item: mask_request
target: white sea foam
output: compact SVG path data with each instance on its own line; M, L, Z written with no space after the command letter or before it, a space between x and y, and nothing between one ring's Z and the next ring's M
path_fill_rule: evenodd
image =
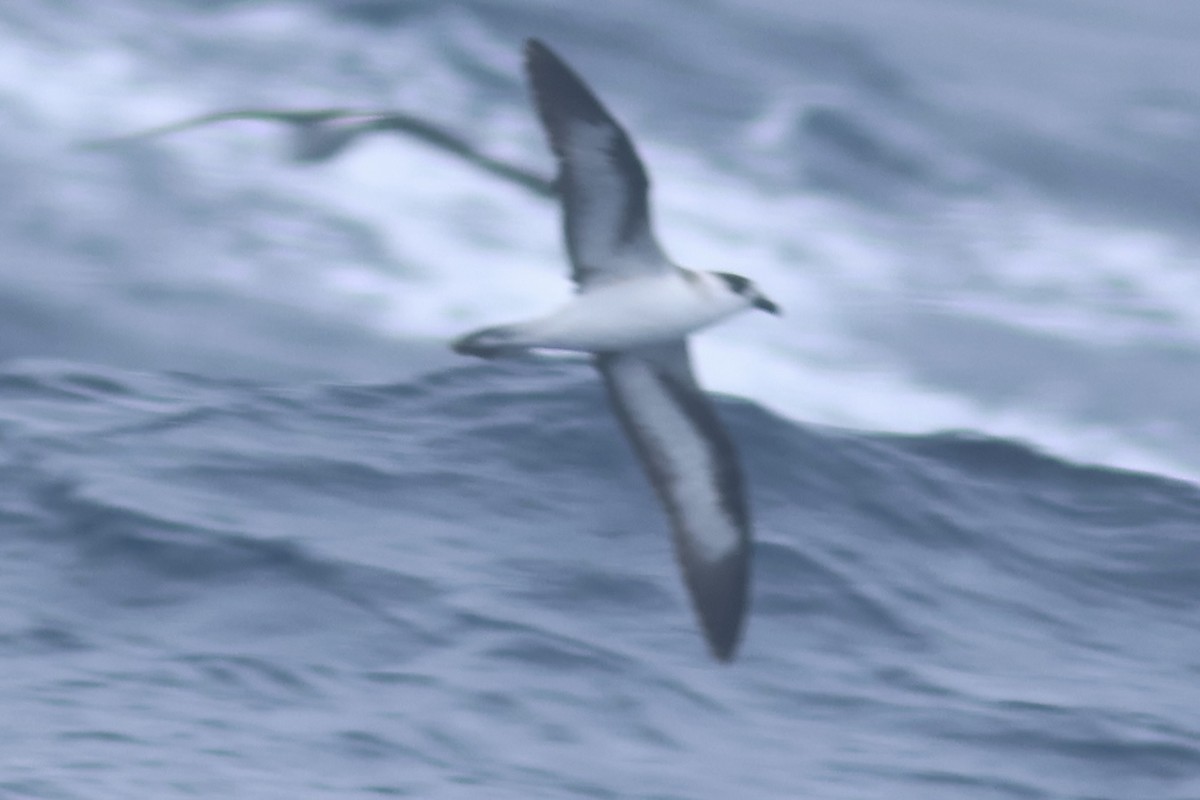
M1021 438L1071 457L1183 474L1200 470L1200 444L1144 431L1175 430L1173 421L1131 406L1106 421L1074 419L1072 409L1042 405L1036 392L998 399L924 375L921 355L861 331L861 320L928 314L960 321L985 321L1033 340L1076 342L1099 351L1165 341L1193 352L1200 347L1200 279L1193 270L1196 248L1160 230L1087 222L1015 185L968 198L955 196L897 219L821 192L761 188L734 168L716 169L704 153L633 130L653 175L656 224L667 251L689 267L745 273L786 309L783 320L748 315L700 339L699 366L712 389L747 396L797 420L912 433L961 427ZM158 186L115 185L121 168L79 169L106 156L64 152L44 176L47 195L80 196L104 234L131 253L121 267L148 285L200 288L289 305L404 340L442 340L469 328L544 312L569 294L556 207L426 146L389 135L369 137L333 162L299 169L282 158L284 130L228 124L144 144L175 172ZM264 68L258 86L234 93L248 65L204 68L195 76L186 58L163 74L161 57L93 40L64 52L1 30L0 94L24 108L32 138L50 130L63 139L115 132L266 98L295 83L282 105L357 105L337 93L351 77L309 82L289 77L291 54ZM353 51L369 78L358 86L364 96L421 111L530 166L552 170L540 131L521 94L487 99L443 57L437 36L497 75L507 66L518 81L519 55L503 56L508 43L452 14L431 17L435 38L417 28L384 36L335 26L322 40L320 58L333 59ZM300 45L322 17L292 6L231 8L190 37L213 46L230 29L237 35L218 44L232 54ZM620 117L630 87L606 85L601 75L593 81ZM158 221L148 227L119 219L131 209ZM47 270L68 272L67 255L47 255ZM15 143L45 157L46 147L32 140ZM787 138L774 135L769 146L784 147ZM188 204L207 207L201 219ZM655 113L673 113L665 101Z

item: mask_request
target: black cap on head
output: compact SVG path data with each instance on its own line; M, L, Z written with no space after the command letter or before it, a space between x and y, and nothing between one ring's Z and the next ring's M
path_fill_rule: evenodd
M729 273L718 272L714 274L723 280L734 293L750 299L752 306L776 315L782 314L779 306L761 294L751 281L745 277Z

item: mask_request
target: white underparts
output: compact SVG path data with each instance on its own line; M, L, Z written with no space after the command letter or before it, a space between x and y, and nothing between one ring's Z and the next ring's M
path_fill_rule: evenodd
M749 303L745 298L729 291L723 283L703 273L688 273L672 270L666 273L595 288L578 295L565 307L545 317L513 326L516 335L523 346L592 352L627 350L648 344L677 340L748 307Z

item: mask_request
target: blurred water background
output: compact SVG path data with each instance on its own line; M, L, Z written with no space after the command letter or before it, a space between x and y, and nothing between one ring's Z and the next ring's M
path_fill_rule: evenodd
M1194 800L1200 796L1200 491L1200 268L1200 47L1200 6L1162 1L724 0L569 4L537 0L47 0L0 7L0 798L226 797L617 798L1037 798ZM396 136L368 137L329 162L301 167L285 159L286 130L238 121L90 152L77 141L240 106L400 108L462 133L480 148L550 175L551 162L522 85L520 44L541 36L578 68L632 132L653 174L659 237L681 264L750 275L789 312L781 321L750 314L696 339L696 362L744 454L758 531L752 618L739 662L723 668L708 660L679 586L661 514L584 364L478 365L446 351L447 336L549 308L568 293L554 205L428 146Z

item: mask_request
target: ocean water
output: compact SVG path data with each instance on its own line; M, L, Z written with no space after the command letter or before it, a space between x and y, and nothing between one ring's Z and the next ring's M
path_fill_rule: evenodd
M198 797L981 798L1200 799L1200 426L1200 245L1194 230L1200 186L1200 7L1107 0L631 3L232 0L61 0L0 6L0 785L0 798ZM236 122L96 151L77 142L229 107L382 106L418 113L525 167L552 169L520 73L520 44L541 36L581 71L632 132L652 172L660 239L681 264L751 275L788 313L781 320L750 314L696 338L695 360L742 452L757 527L751 614L739 660L725 667L708 658L677 577L663 518L585 363L479 363L448 352L449 336L551 307L568 293L554 205L415 141L378 135L329 162L301 167L286 160L286 131Z

